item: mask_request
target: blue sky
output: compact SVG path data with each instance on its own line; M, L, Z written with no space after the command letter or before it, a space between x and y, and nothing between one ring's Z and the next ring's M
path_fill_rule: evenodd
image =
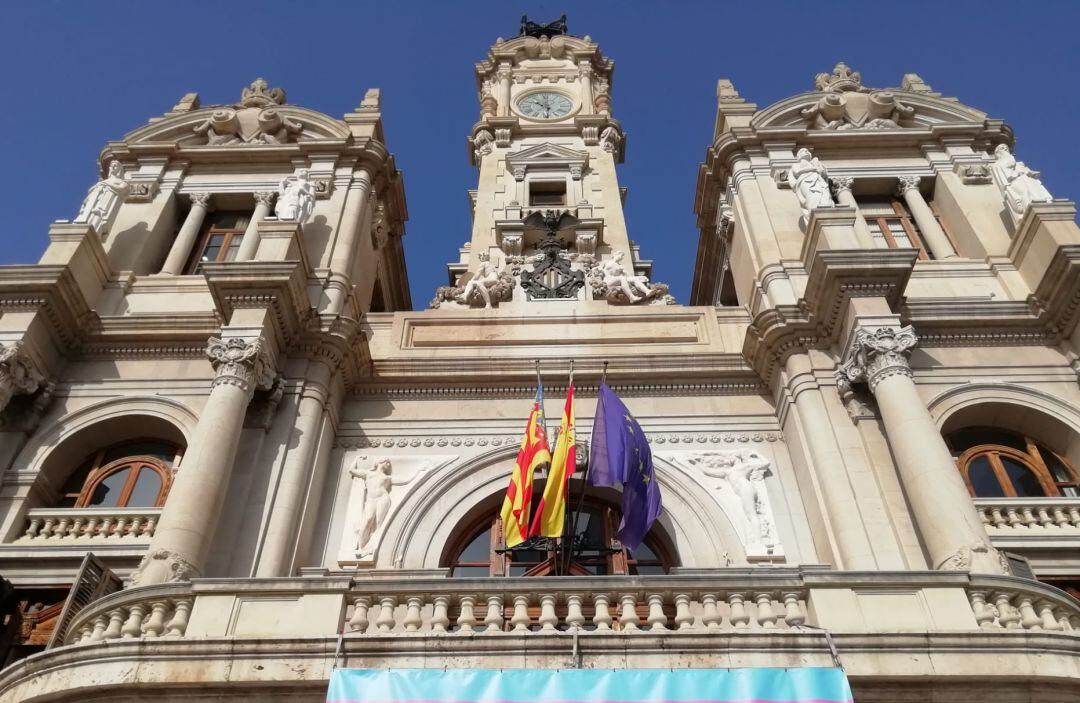
M465 138L478 113L472 71L496 37L516 34L521 13L545 22L566 12L571 33L591 36L616 63L612 108L629 133L629 149L619 177L628 190L627 215L631 236L655 262L654 279L669 283L681 303L688 299L697 234L692 208L696 171L711 137L717 78L731 78L744 97L762 106L812 87L813 76L842 60L861 72L865 85L896 86L905 72L917 72L937 90L1009 122L1017 132L1017 155L1038 171L1055 197L1080 198L1080 94L1076 79L1080 63L1080 3L1070 2L722 2L407 2L153 2L65 3L40 1L6 5L0 43L5 69L0 131L6 162L0 173L0 191L6 196L0 263L35 262L45 245L48 222L73 216L86 190L96 180L96 159L101 146L166 111L186 92L198 91L204 104L234 102L243 86L259 75L287 90L290 101L339 117L357 105L368 87L381 87L388 143L403 173L410 215L405 242L414 307L422 308L446 278L445 265L470 234L466 190L474 185L477 172L467 165Z

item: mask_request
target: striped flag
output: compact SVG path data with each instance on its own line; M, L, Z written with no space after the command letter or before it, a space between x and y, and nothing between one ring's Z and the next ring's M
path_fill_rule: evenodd
M576 467L576 451L574 397L574 387L571 379L564 408L560 429L545 489L530 531L531 536L560 537L564 531L564 526L568 485Z
M529 416L525 433L501 511L506 547L513 547L525 541L528 537L532 501L533 481L536 470L550 464L551 456L546 436L543 402L543 387L538 384L536 398Z

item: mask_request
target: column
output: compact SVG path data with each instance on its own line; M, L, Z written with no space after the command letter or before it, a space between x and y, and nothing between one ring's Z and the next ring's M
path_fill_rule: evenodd
M820 488L821 499L827 512L825 519L830 526L837 559L836 568L851 570L869 570L879 568L874 556L874 550L862 520L857 501L845 463L842 449L838 443L821 389L814 378L812 363L806 353L789 357L785 364L787 380L795 409L795 419L808 452L812 471Z
M208 211L210 194L203 192L190 194L191 207L183 224L175 239L160 273L175 275L181 274L202 227L203 222Z
M333 279L327 290L327 311L333 313L341 313L351 285L350 276L355 256L362 222L367 210L368 197L371 187L371 174L365 169L361 168L353 173L353 178L349 186L343 213L339 225L339 230L331 257L330 268Z
M957 255L950 242L939 224L934 214L918 189L921 178L917 176L899 176L898 181L898 193L904 198L909 210L931 253L935 259L946 259Z
M858 208L858 204L853 195L852 190L854 177L834 177L830 179L835 193L837 202L842 206L854 208L856 212L855 229L856 237L861 247L866 248L876 248L875 244L868 225L864 217Z
M271 191L263 191L254 193L256 205L249 223L242 238L235 260L240 261L248 261L253 260L258 248L260 239L258 231L258 223L270 213L274 198L276 194Z
M591 79L592 81L593 70L591 64L587 61L581 61L579 65L578 77L580 82L581 104L581 114L586 115L590 115L594 113L593 97Z
M178 470L147 553L131 579L136 586L191 579L202 574L223 504L247 408L257 386L267 386L273 373L262 339L250 341L238 338L220 339L210 338L207 353L215 370L211 391L200 417L195 434Z
M277 481L277 485L256 570L256 577L291 576L292 561L300 529L299 518L302 505L306 497L313 466L313 458L319 443L332 373L331 369L325 362L314 360L308 366L307 378L298 403L296 420L288 442L289 451Z
M965 570L984 573L1009 573L1002 555L992 546L949 450L916 388L907 357L917 341L913 327L858 328L837 374L852 382L866 382L875 397L898 473L932 566L944 570Z
M497 71L498 90L497 99L498 103L497 108L497 112L498 116L506 116L510 115L510 89L512 69L509 63L501 63Z

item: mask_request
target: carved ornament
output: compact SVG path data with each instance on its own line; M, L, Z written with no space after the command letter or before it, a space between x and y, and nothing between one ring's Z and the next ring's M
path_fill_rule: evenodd
M846 388L846 384L867 383L872 393L883 378L895 375L904 375L911 377L912 373L907 357L918 341L913 328L908 326L903 328L883 327L872 330L861 328L857 330L850 346L835 373L841 392Z
M12 397L17 394L28 394L36 392L45 381L44 375L37 369L35 364L25 351L22 342L16 342L0 344L0 410L6 408Z
M270 89L266 81L259 78L242 91L240 102L232 106L215 109L208 118L194 128L194 133L206 137L206 145L223 146L253 144L281 144L297 140L304 126L282 114L276 107L285 104L285 91L280 88Z
M224 385L237 386L247 393L250 400L256 388L270 388L274 379L274 373L263 340L259 339L250 342L240 338L223 339L211 337L208 342L206 353L215 371L213 386Z
M177 553L166 549L156 549L145 554L131 578L131 586L148 585L188 581L202 574L189 560Z
M855 129L872 130L893 129L912 126L915 110L899 101L894 92L885 90L874 91L862 86L860 74L841 62L837 64L832 73L819 73L814 81L816 90L826 93L812 106L801 111L801 115L810 129L835 130L846 130Z

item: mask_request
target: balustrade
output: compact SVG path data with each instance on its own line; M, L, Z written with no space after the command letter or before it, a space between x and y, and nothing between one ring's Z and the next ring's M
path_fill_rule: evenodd
M982 521L991 534L1000 532L1009 533L1023 531L1050 534L1058 531L1073 530L1080 530L1080 498L1053 497L1055 498L1008 498L976 499L975 504Z
M145 543L153 536L161 510L160 508L51 508L30 510L27 517L27 527L15 543L30 543L43 546L56 543L85 542L122 543L126 541Z
M570 631L635 633L644 632L759 630L782 630L803 625L807 619L805 609L806 589L789 590L691 591L650 590L633 592L589 591L566 593L536 589L483 593L460 592L449 582L444 593L410 595L403 599L373 591L351 596L351 607L345 625L346 632L361 635L422 632L450 632L464 634L480 632L553 633ZM476 611L477 603L484 604L484 619L478 622ZM372 619L372 607L378 607L378 619Z
M169 637L184 637L193 600L189 595L172 598L158 598L97 609L93 612L88 608L74 618L65 639L65 644L73 644L118 639Z

